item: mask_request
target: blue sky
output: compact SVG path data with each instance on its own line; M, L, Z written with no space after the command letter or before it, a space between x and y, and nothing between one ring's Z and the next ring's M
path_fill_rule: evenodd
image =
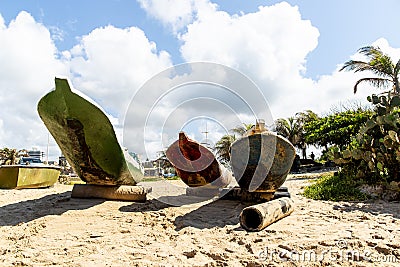
M298 6L303 19L309 20L320 32L317 48L307 56L307 76L315 78L323 74L327 74L334 70L336 65L348 60L349 55L354 53L358 48L370 44L379 38L384 37L394 47L400 47L400 36L398 32L397 13L400 8L400 2L395 0L384 0L380 1L374 0L330 0L326 1L312 0L287 0L289 4ZM120 28L135 26L143 29L149 39L157 43L158 48L168 51L171 55L175 64L184 62L179 53L179 41L171 35L169 30L153 18L149 17L136 1L121 0L99 1L90 0L84 1L72 0L63 2L50 0L30 1L4 1L0 2L0 12L7 24L22 10L28 11L38 21L49 27L56 27L64 31L63 40L55 40L57 48L61 50L69 49L76 44L79 37L88 34L94 29L102 26L113 25ZM282 1L277 0L255 1L229 0L217 0L213 2L218 4L220 9L233 14L256 12L260 5L271 5Z
M378 45L397 60L400 55L400 36L396 19L400 5L400 1L344 0L325 1L313 0L264 1L214 0L170 0L50 1L8 1L0 0L0 147L30 148L35 147L44 150L47 141L46 130L36 112L36 102L53 87L55 76L68 77L72 86L98 103L109 116L121 140L125 116L131 99L144 83L158 73L176 64L195 61L206 61L224 65L236 69L254 81L268 100L271 116L275 118L292 116L297 112L310 109L321 115L326 114L332 107L351 101L366 102L364 98L374 90L365 86L354 96L351 87L360 76L352 73L337 72L340 64L357 56L356 49L368 45ZM224 119L214 118L216 128L210 123L210 137L214 142L225 133L221 129L229 129L235 126L228 123L230 117L224 113ZM186 117L180 119L187 122L192 118L203 116L204 104L196 109L192 108L182 112ZM156 140L162 133L155 131L149 145L151 153L161 150ZM192 137L201 140L202 128L191 133ZM53 141L51 152L52 157L58 156L59 151ZM190 93L201 89L197 87L185 94L186 100L191 98ZM177 136L166 133L168 143ZM159 114L160 125L167 120ZM250 117L244 123L252 123ZM153 105L143 100L143 104ZM175 131L181 128L177 125Z

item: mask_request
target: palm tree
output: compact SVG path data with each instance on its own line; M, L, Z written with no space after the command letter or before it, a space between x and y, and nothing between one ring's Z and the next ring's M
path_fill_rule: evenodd
M214 152L215 150L218 157L218 158L222 163L227 164L230 162L230 148L232 144L236 139L236 134L240 137L244 135L247 131L253 127L253 124L249 124L243 123L240 125L230 130L233 134L234 135L228 134L224 135L216 144L214 148Z
M302 151L302 156L305 160L307 153L306 154L307 145L305 135L305 125L309 122L318 118L317 114L310 110L305 111L296 113L294 117L291 117L287 119L282 118L275 120L275 128L276 132L286 138L296 147Z
M168 170L172 169L172 165L170 161L168 159L166 155L166 151L163 150L158 152L158 158L156 160L157 163L159 168L161 168L163 170Z
M383 88L388 86L389 84L393 85L392 89L394 94L400 95L399 75L400 69L400 58L395 65L389 55L383 53L379 47L369 46L359 48L358 52L366 56L369 60L368 62L362 61L352 60L346 61L340 71L344 70L358 72L369 71L378 76L376 77L363 78L358 80L354 86L354 93L356 93L358 85L365 82L370 84L379 88Z
M299 125L294 117L290 117L286 119L284 118L280 118L275 121L275 129L278 134L284 137L290 141L293 145L297 144L298 135L300 128L299 130Z
M237 126L229 131L233 132L231 133L238 134L238 136L242 136L255 125L251 124L242 123L242 125Z
M226 164L230 162L230 149L231 145L236 139L235 135L231 135L227 134L228 135L224 135L216 144L214 150L215 150L217 155L218 155L218 159L222 162Z
M297 147L301 149L303 158L306 158L307 156L306 150L307 148L306 136L305 125L310 122L315 120L318 119L318 115L312 111L310 110L304 110L306 111L296 113L295 118L296 116L296 120L298 127Z

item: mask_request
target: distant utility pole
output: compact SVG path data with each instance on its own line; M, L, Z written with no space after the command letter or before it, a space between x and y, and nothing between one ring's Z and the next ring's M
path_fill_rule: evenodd
M205 144L207 148L208 147L211 145L208 143L208 134L209 132L207 126L207 120L206 123L206 128L205 126L206 130L203 132L201 132L205 134L205 142L201 143L204 144Z
M48 131L47 145L47 149L46 158L47 165L49 165L49 144L50 140L49 133Z

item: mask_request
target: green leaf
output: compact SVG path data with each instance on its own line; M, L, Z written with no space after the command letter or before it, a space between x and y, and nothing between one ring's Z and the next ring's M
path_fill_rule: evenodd
M340 159L341 157L339 152L335 151L334 150L333 155L335 159Z
M381 125L385 124L384 120L384 116L379 116L376 118L376 122L380 125Z
M363 171L362 170L358 170L357 175L356 173L356 178L359 179L361 179L365 177L365 175Z
M381 171L383 171L383 166L381 162L378 162L377 164L377 168Z
M351 158L352 154L350 150L346 149L347 150L344 150L342 154L343 154L343 158L348 159L346 158Z
M389 105L388 104L387 97L385 96L381 96L380 98L380 102L385 106Z
M375 105L380 103L380 100L377 95L373 94L372 97L372 103Z
M387 112L386 113L386 108L384 106L380 105L377 106L377 111L378 115L379 115L381 116L386 114Z
M359 149L355 149L351 151L353 152L351 153L353 158L356 160L360 160L362 157L362 151Z
M375 169L375 166L373 162L371 161L369 161L368 164L369 169L372 171L376 170Z
M385 159L384 155L383 154L379 152L379 154L378 152L376 158L378 162L378 164L384 161Z
M371 151L367 151L362 154L364 161L369 162L371 160L372 156L372 152Z
M395 128L397 128L396 121L397 123L397 121L396 117L392 114L387 114L389 115L384 116L384 119L385 123L386 123Z
M361 133L364 134L368 132L368 131L372 129L376 126L377 126L377 123L376 122L372 120L368 120L365 125L366 126L361 129Z
M384 140L384 144L386 148L391 149L393 148L393 141L389 136L385 136Z
M391 101L390 102L390 107L399 107L400 105L400 97L396 95L397 96L392 97Z

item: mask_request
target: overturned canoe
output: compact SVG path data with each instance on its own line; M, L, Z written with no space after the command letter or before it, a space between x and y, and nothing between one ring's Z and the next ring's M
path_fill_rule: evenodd
M44 96L38 103L38 111L42 120L54 138L67 160L81 179L89 184L108 185L134 185L142 178L139 170L135 172L128 169L134 170L134 166L129 166L125 159L124 154L118 142L112 125L106 115L97 107L80 96L72 92L67 80L55 78L55 90Z
M272 132L267 131L263 121L258 121L257 124L242 137L234 142L231 147L231 165L236 180L241 188L250 192L257 192L264 193L267 200L271 198L276 190L284 183L292 165L295 155L295 150L292 144L284 138Z
M179 132L179 139L169 146L166 152L166 155L168 159L175 168L178 176L182 179L182 181L190 187L208 186L211 187L223 187L229 184L232 180L232 174L221 164L217 160L211 151L197 142L188 138L184 132Z
M42 166L8 165L4 165L0 167L0 188L7 189L37 188L53 186L57 181L60 174L60 168L55 166Z

